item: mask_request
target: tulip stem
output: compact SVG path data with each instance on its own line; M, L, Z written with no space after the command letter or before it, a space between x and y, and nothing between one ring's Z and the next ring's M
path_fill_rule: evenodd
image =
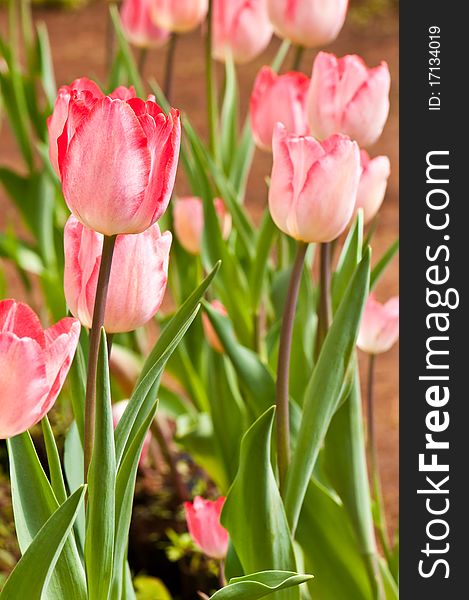
M138 55L138 72L141 77L143 77L146 63L148 55L148 49L146 48L141 48Z
M94 306L92 324L89 337L89 351L86 392L85 411L84 454L84 481L87 482L88 472L94 444L95 428L96 394L96 386L97 366L101 332L104 322L104 318L111 270L112 260L117 235L113 236L104 236L102 253Z
M169 103L171 103L172 97L173 78L174 72L174 62L177 43L178 38L176 33L172 33L170 39L167 51L166 60L165 71L164 86L163 90L166 98Z
M324 341L332 321L331 277L332 277L331 269L332 257L332 243L329 242L321 244L320 251L320 293L318 313L318 319L316 345L315 354L318 359Z
M300 45L296 45L294 49L294 52L292 66L292 71L299 71L301 67L303 57L304 53L304 47Z
M210 0L207 21L207 31L205 48L206 90L207 97L208 117L209 141L209 147L212 157L216 158L217 148L217 129L218 125L217 108L217 98L215 78L214 63L212 55L213 37L213 0Z
M304 263L308 244L302 242L298 242L296 258L292 269L283 316L279 347L276 392L277 422L277 448L280 492L283 493L287 469L290 459L290 434L289 411L289 375L293 329L297 303Z
M376 509L376 524L380 541L385 555L388 561L391 557L389 540L382 496L376 444L374 416L374 394L375 354L369 356L368 370L367 391L367 431L368 453L370 469L370 474L372 490L372 497L374 501Z
M225 563L224 559L220 559L222 560L219 560L219 583L221 588L225 588L227 584L225 572Z

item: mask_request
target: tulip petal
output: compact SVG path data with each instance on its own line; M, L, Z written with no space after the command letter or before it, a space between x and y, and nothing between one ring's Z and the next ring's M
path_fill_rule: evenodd
M42 349L45 347L45 339L41 324L37 316L34 312L28 305L12 300L5 300L0 303L0 332L5 332L9 331L14 332L18 338L30 338L36 341Z

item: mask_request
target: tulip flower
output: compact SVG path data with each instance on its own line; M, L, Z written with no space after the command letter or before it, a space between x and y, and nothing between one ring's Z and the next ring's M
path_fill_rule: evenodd
M0 304L0 379L1 383L0 402L0 439L12 437L25 431L41 420L52 407L60 392L68 372L76 350L80 333L80 323L74 318L65 318L47 329L43 330L39 319L29 306L13 300L2 300Z
M366 304L359 333L357 344L360 349L365 352L373 355L383 353L389 350L396 342L399 336L399 297L393 297L384 304L377 301L374 294L370 294Z
M273 131L277 122L282 122L289 134L306 135L310 132L306 117L306 99L310 81L308 77L298 72L291 72L279 76L268 66L262 68L256 79L250 101L250 111L251 125L255 142L260 149L271 151Z
M204 20L207 14L208 8L208 0L152 0L152 18L156 25L171 32L182 33L192 30L199 26Z
M280 37L285 38L300 46L312 48L326 45L333 41L338 35L343 26L347 12L348 0L267 0L269 15L275 31Z
M190 535L197 546L201 549L203 553L212 558L220 560L224 559L227 553L229 540L229 536L227 530L220 524L220 516L226 497L221 497L215 501L206 500L198 496L196 496L193 503L187 502L183 505L185 506L186 519Z
M180 243L187 252L195 255L200 254L204 227L204 217L203 202L201 198L197 197L184 197L176 200L174 203L173 213L175 233ZM230 213L228 213L222 200L217 198L214 202L215 209L219 218L220 228L224 239L228 239L231 229L232 222Z
M224 348L207 314L204 311L202 314L202 321L204 333L207 340L212 349L219 353L224 353ZM227 316L228 312L222 303L218 300L214 300L209 304L213 309L223 316Z
M108 236L127 233L140 233L157 221L166 209L174 186L180 143L180 124L179 111L172 109L167 117L151 98L146 102L134 97L134 90L121 87L108 96L104 95L95 83L85 79L79 79L69 87L61 88L52 116L48 121L51 162L56 165L61 178L64 196L68 206L77 219L87 227Z
M366 151L362 149L361 154L361 161L362 171L357 196L357 202L355 210L362 208L364 212L364 220L365 224L370 222L374 218L382 204L386 192L387 184L390 173L390 162L387 156L379 156L371 159Z
M170 33L166 30L156 26L151 18L152 0L124 0L121 10L121 18L123 31L128 41L136 47L145 48L157 48L163 46L170 37Z
M141 234L118 236L116 241L105 312L104 327L108 333L127 332L142 326L154 316L162 303L166 288L170 248L172 239L171 232L160 233L160 227L156 224ZM75 217L71 216L66 224L64 233L65 261L64 287L66 300L70 310L86 328L91 328L102 248L102 235L83 226Z
M369 68L359 56L349 55L339 58L332 54L322 52L316 57L313 67L311 83L307 101L308 120L312 134L319 139L324 139L335 133L344 133L358 142L360 146L368 146L374 143L381 134L387 119L389 111L390 74L387 64L383 62L375 68Z
M122 400L112 405L112 413L113 425L114 429L116 428L125 411L129 403L128 400ZM139 460L139 466L144 467L147 460L151 442L152 438L150 431L149 430L145 436Z
M273 31L272 26L268 18L266 0L251 0L247 2L243 0L214 0L213 7L213 55L217 60L225 61L227 54L231 54L235 62L241 64L247 63L255 58L267 47L271 39Z
M312 137L287 134L285 127L281 124L277 124L273 139L273 164L269 194L269 206L272 218L276 224L283 232L297 240L308 243L313 242L328 242L334 240L344 231L352 216L354 210L360 175L360 155L358 145L343 135L335 135L321 143Z

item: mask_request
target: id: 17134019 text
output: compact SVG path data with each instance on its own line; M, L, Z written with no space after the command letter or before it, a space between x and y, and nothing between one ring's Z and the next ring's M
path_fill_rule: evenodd
M441 79L441 60L440 56L441 48L441 31L439 26L433 25L428 28L428 50L429 54L428 63L428 83L430 87L430 95L428 101L428 110L433 111L437 111L441 110L441 95L440 91Z

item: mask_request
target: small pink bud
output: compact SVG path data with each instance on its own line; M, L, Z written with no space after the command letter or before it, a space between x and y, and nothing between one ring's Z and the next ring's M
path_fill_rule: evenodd
M227 530L220 524L220 516L226 497L221 497L215 501L210 501L197 496L192 503L188 502L184 504L185 508L186 518L189 532L195 544L201 549L203 553L212 558L220 560L224 559L227 553L229 540L229 536Z
M216 352L220 353L224 353L224 348L207 314L204 311L202 314L202 322L205 336L209 344ZM228 314L226 309L222 303L217 300L213 300L210 304L213 309L223 316L227 316Z
M397 342L399 335L399 297L393 297L384 304L379 303L375 298L374 294L370 294L364 312L357 342L358 347L363 351L369 354L379 354L387 351Z

